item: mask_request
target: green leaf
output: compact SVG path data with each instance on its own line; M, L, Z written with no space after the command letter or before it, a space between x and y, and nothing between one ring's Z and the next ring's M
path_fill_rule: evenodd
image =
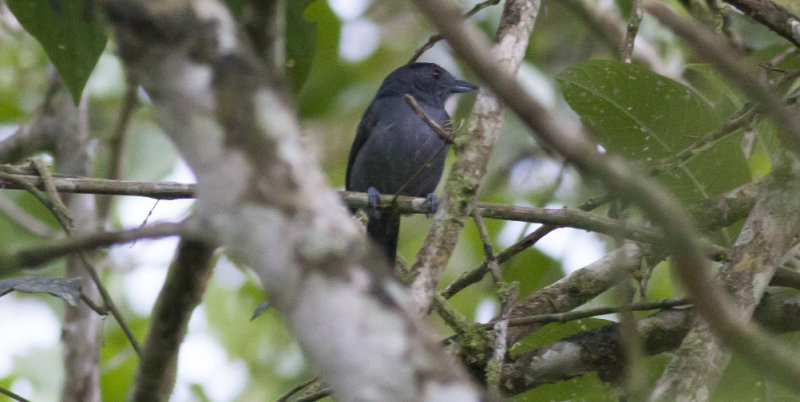
M621 17L627 20L630 16L632 8L632 5L633 1L631 0L616 0L615 2L620 13Z
M668 188L680 199L690 201L710 198L732 189L751 180L751 175L749 166L741 150L742 133L730 135L717 141L685 162L670 170L658 176L659 181Z
M232 14L238 19L240 17L245 4L246 4L246 0L224 0Z
M755 137L750 154L750 168L754 177L765 177L771 170L772 158L780 149L780 142L777 137L777 126L773 119L761 119L754 126Z
M601 144L608 151L639 162L646 170L655 166L720 128L723 122L709 104L689 88L675 81L639 67L615 61L596 60L578 64L563 71L558 77L566 100L581 117L582 121L596 133ZM729 136L697 150L692 157L659 176L659 180L679 198L689 202L713 196L750 180L749 170L738 143L739 136Z
M19 104L17 91L15 91L10 88L0 88L0 122L15 121L13 120L19 119L25 116L24 112L21 108Z
M696 88L708 99L712 102L720 117L726 118L736 110L742 107L748 100L740 88L729 81L723 76L711 65L695 63L686 65L686 76L690 79L694 78L690 83Z
M758 400L765 401L795 402L800 401L800 395L774 381L767 376L758 368L751 365L738 354L734 353L721 378L718 385L712 393L710 398L711 402L734 401L754 401ZM796 351L800 351L800 334L794 332L778 335L777 338L789 345Z
M316 45L310 71L301 90L297 95L298 101L299 115L303 118L319 116L329 109L337 98L341 96L342 92L353 80L348 71L339 59L339 42L342 24L326 1L315 1L308 6L305 13L309 21L315 21L317 32L315 41ZM286 56L291 56L288 47ZM300 67L291 67L290 70Z
M614 323L607 320L596 318L586 318L560 323L551 323L543 326L531 335L529 335L517 343L511 348L510 352L517 354L525 353L550 344L560 341L565 338L587 331L605 326Z
M76 105L80 100L82 91L105 46L107 39L99 17L91 3L86 0L8 0L7 5L27 32L34 36L42 46L69 90Z
M519 297L523 298L529 295L535 291L551 284L562 278L564 273L560 262L547 255L535 248L531 248L519 254L503 265L504 272L503 277L509 283L515 281L519 282Z
M601 143L608 150L634 159L647 161L668 156L690 145L696 137L705 135L719 127L720 123L710 107L691 90L672 80L644 69L620 62L607 60L596 60L578 64L563 71L557 77L567 102L596 133L602 136Z
M286 29L286 43L287 73L290 86L293 93L297 93L306 81L311 70L311 66L316 47L317 33L317 22L307 20L305 16L305 10L314 0L288 1L286 13L287 22Z

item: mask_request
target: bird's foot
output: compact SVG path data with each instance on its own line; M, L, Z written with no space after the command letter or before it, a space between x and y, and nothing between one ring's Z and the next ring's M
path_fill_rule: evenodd
M378 206L381 199L381 196L378 190L374 187L369 187L367 190L368 197L368 201L367 212L369 216L378 216L379 214Z
M427 214L426 212L426 217L431 217L429 216L437 211L439 202L437 197L434 193L430 193L425 197L426 199L425 204L429 205L430 210Z

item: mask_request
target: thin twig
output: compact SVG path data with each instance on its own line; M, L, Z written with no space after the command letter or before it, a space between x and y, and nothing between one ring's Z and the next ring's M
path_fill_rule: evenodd
M30 214L7 197L0 195L0 211L1 211L12 220L32 233L41 236L51 236L55 234L53 229L47 224Z
M668 309L688 305L692 303L685 299L665 299L663 300L633 303L627 306L603 307L584 310L580 310L563 313L545 314L511 319L508 326L522 326L537 323L542 324L556 322L560 323L607 314L618 313L622 311L644 311L658 309ZM491 327L493 324L485 324L486 327Z
M620 227L615 220L577 210L569 209L554 209L481 202L477 202L476 206L484 218L537 223L548 225L570 227L603 233L612 234L622 230L625 237L636 241L659 242L662 238L659 231L649 227L635 226ZM60 180L79 180L85 184L97 182L111 185L99 191L93 191L84 187L79 189L69 184L64 185L68 192L113 194L117 190L119 194L144 196L159 199L191 198L194 193L194 185L173 183L122 182L97 179L54 178L55 187L60 190L60 184L65 184ZM425 198L396 195L384 195L376 207L404 214L418 213L427 214L432 212ZM46 206L53 206L50 201L35 185L41 186L40 177L4 173L0 167L0 187L22 189L29 191ZM366 193L339 191L340 196L350 208L366 208L368 204L368 197ZM517 243L525 244L544 235L544 231L552 228L543 227ZM503 262L503 252L497 255L499 263ZM512 246L516 250L513 255L525 249ZM130 183L133 189L126 188L126 183Z
M109 143L110 153L105 178L112 180L117 180L122 176L123 166L125 161L124 157L127 140L127 135L133 113L136 109L139 103L138 95L139 85L129 72L126 76L126 92L122 102L116 124L112 133ZM99 197L97 201L99 221L103 222L107 219L110 209L112 197Z
M544 225L539 228L511 246L505 249L495 256L497 263L501 264L507 261L516 255L532 246L550 232L558 228L558 226L550 225ZM448 299L468 286L481 280L489 268L488 264L485 262L473 270L463 274L451 283L442 293L442 297ZM593 197L582 204L579 209L585 211L590 211L606 203L611 197L607 195L597 197Z
M409 94L404 94L404 100L415 112L439 137L444 143L422 164L418 168L400 187L392 199L392 206L396 205L398 197L402 194L406 187L426 169L430 167L431 162L443 151L447 149L447 146L453 142L452 126L449 132L428 116L421 108L414 97Z
M160 201L161 200L156 200L155 202L139 226L139 230L140 229L144 228L155 209ZM131 244L130 246L131 248L136 244L136 240L134 240Z
M496 283L504 282L500 271L498 263L494 255L486 225L482 217L479 209L473 208L472 216L478 230L479 236L482 242L485 255L485 262L493 276Z
M446 142L439 147L435 153L434 153L422 164L419 167L403 184L397 191L397 193L393 196L391 200L391 204L393 209L396 207L398 199L407 186L420 174L426 169L430 167L430 163L443 151L448 148ZM434 212L429 206L427 211L425 212L426 214Z
M278 398L275 402L286 402L292 396L303 389L317 381L318 377L315 376L311 378L296 385L289 390Z
M129 401L136 402L167 401L172 394L180 345L185 337L192 312L201 301L213 269L215 246L188 235L181 238L170 266L167 275L151 313L151 325L146 336L135 382Z
M617 223L610 219L569 209L551 209L478 202L476 206L484 218L510 220L568 226L607 233L619 230ZM393 210L398 213L431 213L430 208L424 198L410 197L396 194L382 197L377 207L381 209ZM35 187L39 179L21 175L13 175L0 171L0 179L5 184L28 190L47 206L52 204L43 193ZM637 240L659 241L660 233L652 228L629 226L625 236ZM350 208L366 208L368 204L367 194L342 191L340 193ZM157 193L167 193L167 198L179 198L194 194L194 185L172 184L175 188L169 191L163 188L155 189ZM140 190L138 194L158 198L156 194L145 191L143 187L158 187L159 183L142 183L132 182L132 186L138 186ZM109 184L111 181L99 179L80 179L85 183L97 180ZM115 184L106 188L120 190L124 187ZM435 157L445 148L444 144L429 160ZM423 164L414 175L419 174L427 165ZM54 179L55 187L59 188L60 179ZM74 186L67 189L74 190Z
M631 10L626 29L626 34L621 47L620 54L620 59L626 63L631 63L635 39L642 19L642 8L641 10L642 0L633 0L631 6Z
M0 171L0 181L5 182L3 185L7 183L13 184L17 186L17 188L23 189L27 191L50 211L54 210L56 208L54 204L46 195L27 180L21 178L15 175L11 175L4 172ZM70 226L66 222L59 221L64 217L60 215L56 215L56 218L63 229ZM38 182L39 178L36 179Z
M30 402L29 400L13 392L2 387L0 387L0 394L1 394L5 395L17 401L22 402Z
M670 29L692 47L697 55L714 65L720 73L730 81L738 86L767 113L771 114L781 128L778 132L779 137L785 145L793 149L796 153L800 153L800 119L785 107L784 102L774 92L744 70L737 61L735 57L736 51L725 44L717 40L715 36L702 27L684 21L665 6L649 0L644 6L645 10Z
M298 397L294 402L312 402L332 395L332 388L325 388L320 390L319 390L309 394Z
M99 306L90 299L85 293L81 292L80 295L81 299L85 304L99 315L103 316L108 315L108 311L105 307Z
M702 148L711 143L721 139L733 133L742 128L746 127L752 123L758 115L752 105L748 103L732 115L721 129L709 135L699 139L681 151L671 156L656 164L650 171L650 175L656 175L670 168L688 160L699 152Z
M427 41L416 50L415 51L410 59L409 58L408 64L413 63L418 60L421 55L425 52L430 49L438 42L443 39L442 35L437 33L429 37ZM498 4L500 0L487 0L483 2L475 5L471 10L464 14L464 19L469 18L474 15L481 10L490 6Z
M623 380L623 391L627 398L633 401L645 401L648 393L647 380L647 370L644 364L644 350L642 342L637 332L636 318L630 308L636 290L630 280L621 280L616 288L616 292L620 310L618 314L619 322L619 331L624 349L625 368ZM618 237L615 241L617 248L624 245L623 240ZM620 274L630 277L633 272L626 272ZM621 263L624 258L620 255L618 259Z
M149 197L149 198L170 200L175 199L187 199L195 197L195 185L170 182L147 182L125 181L78 177L64 177L54 176L52 182L58 192L71 193L121 195ZM18 169L12 169L8 166L0 166L0 188L11 189L24 189L35 188L44 189L40 177L27 173L23 173ZM13 174L7 170L17 171Z
M111 312L131 344L135 352L140 356L140 351L139 344L130 328L122 315L116 306L107 290L103 285L101 280L93 264L90 260L87 253L80 251L79 256L92 280L95 284L107 309ZM63 215L53 200L49 200L42 192L29 183L22 181L3 172L0 172L0 178L15 182L22 186L37 198L56 218L68 236L72 237L72 228L71 223L65 215ZM44 184L45 188L49 188L57 193L51 176L45 174L41 177L46 183ZM56 200L60 201L60 197L56 196Z
M445 128L440 125L427 115L425 111L420 107L416 99L410 94L404 94L404 100L414 111L439 137L443 141L448 144L452 144L454 137L451 123L445 122Z
M117 244L130 242L142 238L158 238L177 235L183 233L183 224L161 223L147 227L113 232L101 232L71 237L56 244L19 251L13 254L0 256L0 273L7 273L20 268L33 268L54 259L75 253L88 251Z
M762 24L774 32L782 36L796 46L800 46L800 36L797 31L797 24L800 23L800 19L782 6L772 1L766 0L723 0L727 3L735 7Z
M41 177L44 188L53 203L53 207L58 214L62 216L67 226L71 229L74 227L74 219L68 207L64 203L53 182L53 178L47 166L40 159L34 159L31 163L38 175ZM68 230L66 226L64 230Z
M493 350L492 365L496 370L494 373L487 369L487 384L491 391L496 395L500 396L501 382L501 371L502 363L505 361L508 347L508 327L512 312L519 295L519 287L517 281L510 284L501 281L498 285L499 294L498 297L501 303L501 312L493 327Z
M780 53L768 61L767 62L759 63L759 67L762 68L761 72L762 74L760 78L764 81L766 81L770 72L777 72L780 70L775 67L787 59L787 58L796 53L797 48L791 47Z

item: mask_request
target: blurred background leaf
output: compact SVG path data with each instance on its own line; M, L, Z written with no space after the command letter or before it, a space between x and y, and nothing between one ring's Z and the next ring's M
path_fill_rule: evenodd
M60 76L72 95L75 105L79 102L84 87L106 45L105 27L93 4L87 0L50 1L46 0L10 0L6 3L17 19L27 31L37 39L58 71Z

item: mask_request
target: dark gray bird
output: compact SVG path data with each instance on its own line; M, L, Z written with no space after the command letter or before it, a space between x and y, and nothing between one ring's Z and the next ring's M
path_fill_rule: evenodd
M432 63L414 63L398 68L386 77L372 102L366 110L358 127L349 157L346 175L346 189L352 191L369 192L371 206L377 205L379 194L399 194L418 197L427 197L433 209L436 209L436 198L432 193L440 180L448 150L447 146L404 100L404 94L411 94L429 117L441 125L451 119L444 107L445 102L451 94L472 91L477 87L469 82L456 79L442 67ZM372 208L368 212L367 234L382 247L390 264L394 265L401 216Z

